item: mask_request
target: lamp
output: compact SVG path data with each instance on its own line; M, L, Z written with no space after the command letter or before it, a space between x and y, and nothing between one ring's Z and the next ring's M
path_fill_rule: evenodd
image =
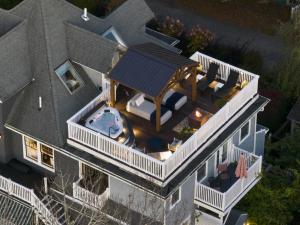
M198 118L200 118L202 116L201 112L197 109L195 112L195 116Z
M0 141L2 138L2 134L0 132Z

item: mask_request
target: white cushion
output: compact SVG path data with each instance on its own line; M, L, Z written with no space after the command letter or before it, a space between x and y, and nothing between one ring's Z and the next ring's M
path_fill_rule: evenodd
M142 94L135 100L135 104L138 106L140 106L144 101L144 95Z
M168 98L172 96L175 91L171 89L169 90L168 90L166 94L164 96L162 100L162 104L165 104Z

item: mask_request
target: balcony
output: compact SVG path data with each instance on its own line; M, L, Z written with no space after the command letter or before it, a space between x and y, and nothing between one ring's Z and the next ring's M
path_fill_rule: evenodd
M108 177L107 175L100 172L88 166L83 164L82 167L84 172L83 173L79 180L73 183L73 197L90 206L100 209L103 207L109 196Z
M126 111L126 95L117 96L118 101L115 107L121 115L126 117L130 127L123 130L132 128L134 135L134 144L128 144L127 138L112 139L108 136L103 135L85 126L83 121L105 104L109 98L109 90L104 91L87 105L67 121L68 127L68 143L73 146L110 161L114 163L121 168L128 171L144 177L153 177L159 182L163 182L176 170L192 155L199 154L210 142L211 138L226 122L234 117L240 110L244 106L252 100L257 95L258 81L258 76L227 64L197 52L190 58L201 63L203 73L208 70L209 64L213 62L219 65L218 78L219 82L226 82L230 71L233 70L239 73L238 83L245 85L237 86L231 94L225 98L217 101L211 97L210 93L202 93L197 95L197 101L192 103L190 100L179 110L173 113L172 118L163 125L161 131L157 132L153 124ZM191 112L197 108L207 113L207 119L201 124L200 128L189 129L188 135L183 137L181 133L174 131L177 126L186 119ZM153 149L151 144L149 144L149 140L153 140L153 138L160 141L160 151L166 151L170 152L167 158L161 159L154 156L158 149ZM181 145L176 147L175 151L168 151L168 146L174 138L180 139L182 141ZM186 86L188 79L174 89L184 94L190 99Z
M241 149L234 146L230 153L228 170L229 178L227 184L225 185L220 184L220 175L211 179L209 183L207 179L200 183L196 182L195 193L195 203L203 207L207 208L216 212L226 212L234 206L240 198L244 196L259 180L262 166L262 157L257 156ZM236 178L234 174L236 164L242 152L245 155L248 169L248 173L247 178ZM218 183L218 185L215 184Z

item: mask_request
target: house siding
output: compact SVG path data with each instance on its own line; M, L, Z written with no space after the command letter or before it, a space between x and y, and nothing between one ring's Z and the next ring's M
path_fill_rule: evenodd
M146 216L156 219L158 221L163 221L164 211L164 201L161 199L155 196L140 189L118 179L112 176L109 176L110 199L127 207Z
M195 209L194 202L194 192L195 186L196 172L191 176L189 177L185 183L181 185L181 200L174 207L170 209L171 197L168 198L166 202L166 213L165 224L168 225L179 225L183 222L189 217L191 218L191 225L195 224L194 223L194 213Z
M243 149L252 153L254 153L255 146L256 126L256 117L258 116L254 115L249 121L250 121L250 131L249 135L244 141L240 143L240 133L241 129L238 130L234 135L232 139L232 143L236 146L237 146Z

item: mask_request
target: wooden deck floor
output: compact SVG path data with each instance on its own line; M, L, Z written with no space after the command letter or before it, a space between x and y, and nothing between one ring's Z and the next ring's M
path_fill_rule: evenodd
M160 151L167 151L167 144L172 142L174 137L181 140L186 141L187 137L183 139L182 135L174 131L174 127L184 120L197 107L202 109L214 115L219 109L214 105L212 96L208 93L198 93L197 101L193 103L191 100L191 88L187 89L186 84L181 84L174 88L178 91L188 96L188 100L186 104L178 111L174 111L172 117L161 127L161 131L157 132L154 124L149 121L135 115L126 111L126 104L134 94L133 92L128 98L124 94L117 95L116 108L128 118L133 128L135 135L137 148L138 146L141 150L145 148L145 152L148 153L153 152L148 146L150 139L154 137L157 138L162 139L164 143L164 148Z

